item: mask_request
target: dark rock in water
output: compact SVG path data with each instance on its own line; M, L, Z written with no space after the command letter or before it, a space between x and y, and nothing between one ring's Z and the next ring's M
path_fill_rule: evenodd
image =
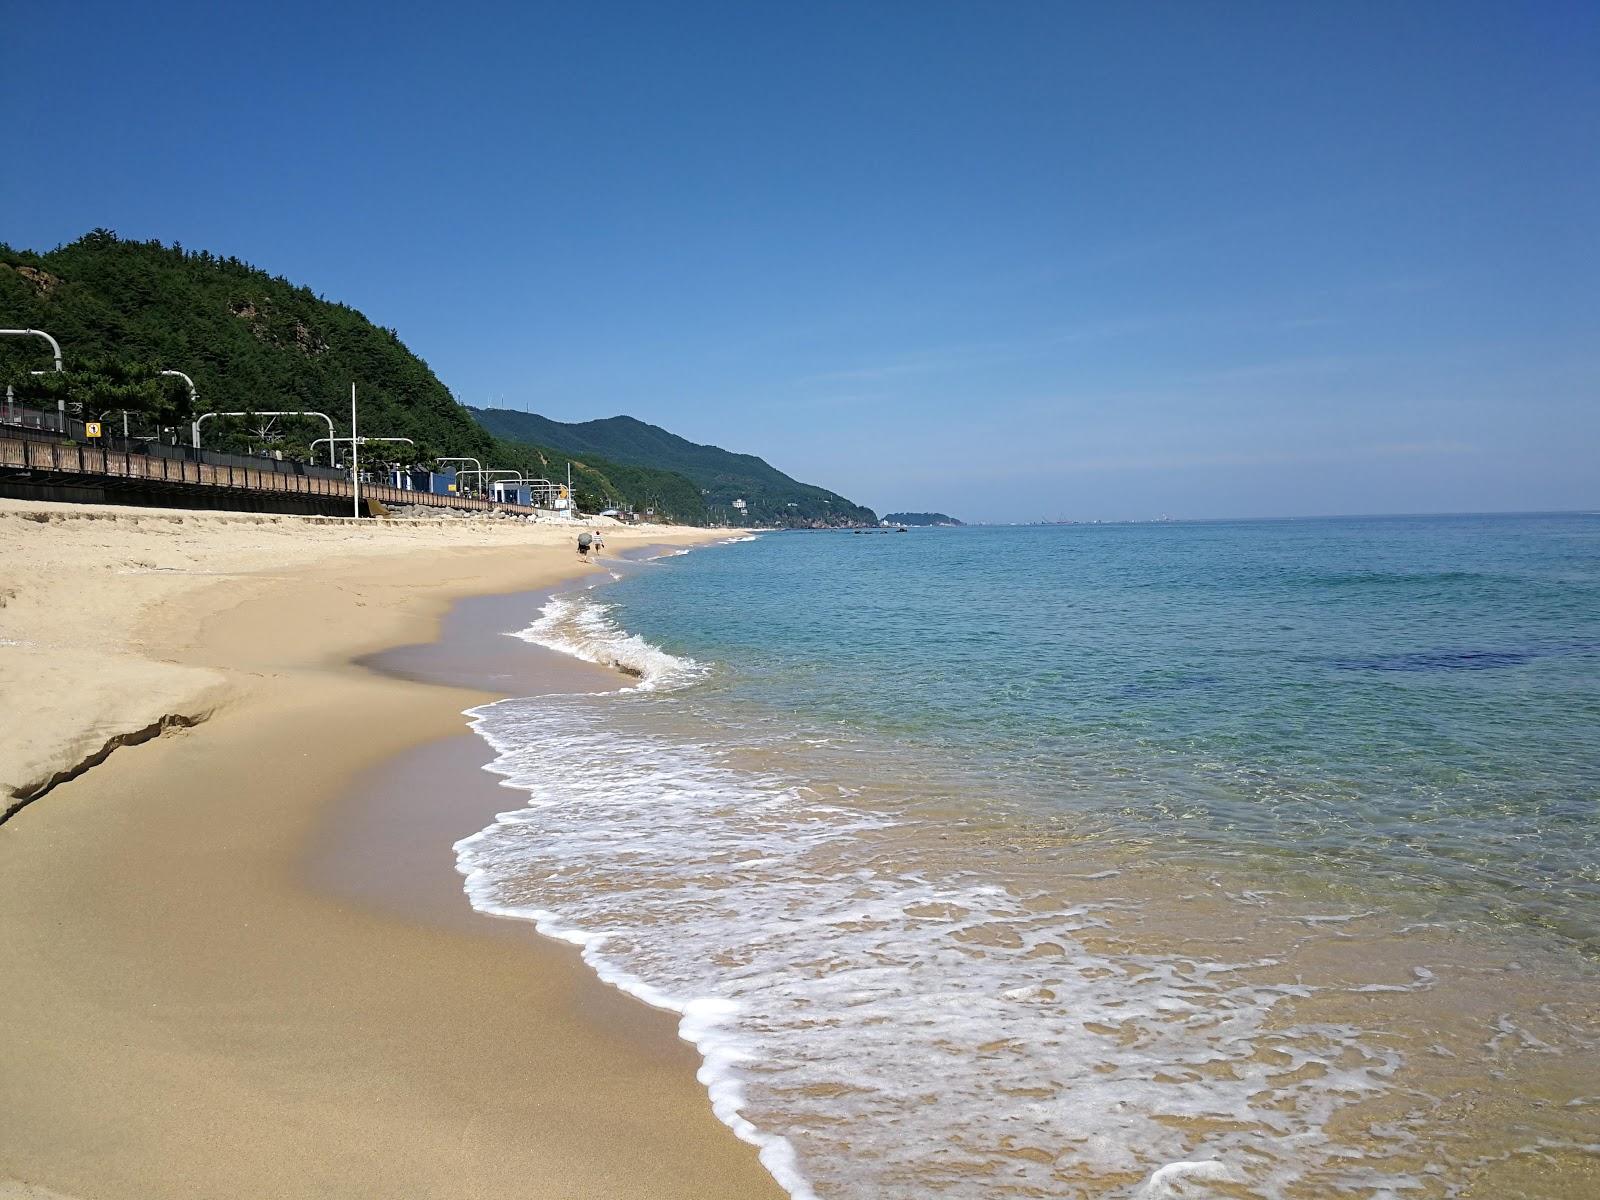
M1600 650L1600 644L1586 643L1572 643L1559 645L1511 650L1441 650L1358 658L1333 660L1332 664L1336 669L1393 672L1469 671L1489 670L1521 665L1546 657L1593 654Z

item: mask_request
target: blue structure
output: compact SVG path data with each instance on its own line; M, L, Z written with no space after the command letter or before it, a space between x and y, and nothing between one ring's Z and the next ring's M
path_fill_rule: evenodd
M491 485L492 497L496 502L526 506L532 506L532 491L530 487L524 484L507 482L496 482Z
M453 468L445 468L429 472L428 490L435 494L442 495L456 495L460 493L457 484L457 471Z
M431 483L432 473L424 468L395 466L390 469L389 476L389 485L399 490L428 492L433 490Z

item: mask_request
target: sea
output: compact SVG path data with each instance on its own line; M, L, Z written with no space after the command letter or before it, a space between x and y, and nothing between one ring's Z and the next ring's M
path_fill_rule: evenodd
M600 978L680 1017L714 1108L795 1199L1600 1197L1600 515L1526 515L767 533L647 558L538 601L511 636L623 671L616 692L501 700L469 714L508 793L506 812L455 848L472 904L576 944Z

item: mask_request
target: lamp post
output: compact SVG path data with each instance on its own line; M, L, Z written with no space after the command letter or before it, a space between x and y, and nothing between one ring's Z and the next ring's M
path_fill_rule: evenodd
M472 462L477 469L476 473L481 474L482 472L481 462L475 458L462 456L463 457L439 457L435 459L436 464L440 464L450 462ZM468 472L458 471L458 475L463 474Z
M165 369L158 372L159 376L174 377L182 380L188 388L192 412L198 409L198 396L196 387L191 378L183 372L170 369ZM191 422L192 446L197 452L199 448L197 427L197 420ZM174 428L175 443L177 434Z
M405 443L415 445L414 439L402 437L378 437L362 436L357 439L362 445L374 443ZM309 445L314 458L316 445L326 442L330 443L330 451L339 444L352 441L352 438L343 437L317 438Z
M256 412L242 411L210 412L201 415L193 424L193 441L196 449L200 448L200 426L205 419L220 417L268 416L275 417L292 416L317 417L328 423L330 447L330 465L333 465L333 450L332 443L334 432L332 419L324 413L306 410L292 411L260 411Z
M458 475L476 475L479 480L479 487L485 492L486 496L492 500L492 486L495 480L491 480L489 476L513 476L518 483L525 481L520 471L513 469L479 469L472 471L458 471Z
M488 469L479 468L471 470L459 470L457 475L472 475L482 477L481 484L488 484L487 476L502 476L507 475L521 477L521 472L514 469Z
M37 337L47 342L51 349L53 356L55 372L59 373L64 370L62 352L58 341L50 334L42 330L28 329L0 329L0 336ZM58 418L59 432L66 433L65 397L58 397ZM8 385L8 403L11 397L11 390ZM37 371L33 374L44 374Z
M51 335L41 330L29 329L0 329L0 336L29 336L41 338L49 344L53 355L55 372L62 372L64 368L62 353L58 341Z
M119 410L107 410L99 415L97 420L103 423L111 411L120 411L122 418L122 435L125 444L128 440L130 435L127 409ZM159 428L155 439L159 442Z
M360 440L358 436L357 425L356 386L354 380L351 385L351 455L353 498L353 517L360 518L359 448ZM330 458L333 450L330 444Z

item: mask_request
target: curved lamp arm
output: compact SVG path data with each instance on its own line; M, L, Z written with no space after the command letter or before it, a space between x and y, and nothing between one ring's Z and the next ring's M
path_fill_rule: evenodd
M47 332L40 330L28 328L29 329L0 329L0 336L31 336L41 338L49 344L53 355L55 372L63 372L63 360L61 348L57 340Z
M333 465L333 447L334 429L332 419L326 414L321 412L305 410L293 411L255 411L210 412L202 414L193 423L193 444L197 450L200 445L200 427L205 419L227 416L237 417L254 416L301 416L322 418L329 426L329 439L330 466ZM163 372L163 374L176 374L176 372Z
M176 370L166 369L159 371L159 375L179 378L185 383L190 394L191 405L198 408L198 395L197 390L191 378L187 374Z

